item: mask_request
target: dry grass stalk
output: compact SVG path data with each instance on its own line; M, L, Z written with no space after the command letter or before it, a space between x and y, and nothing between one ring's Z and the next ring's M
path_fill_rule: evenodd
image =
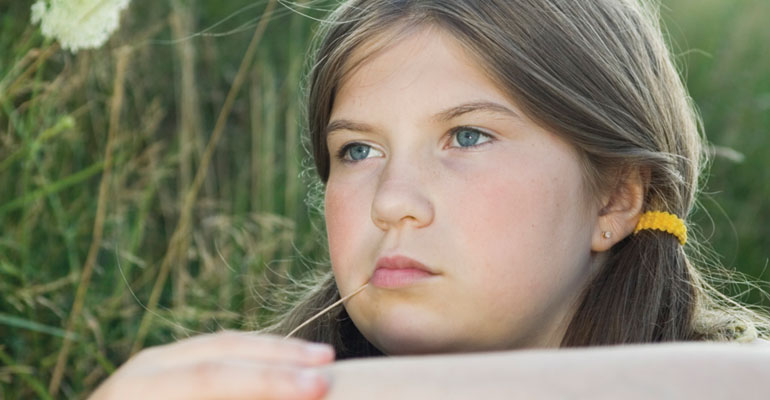
M198 102L198 92L195 82L195 48L190 40L184 40L193 30L193 23L194 17L190 9L183 6L180 1L172 2L173 12L170 19L170 23L174 37L179 43L175 46L179 63L179 91L178 95L179 113L178 117L179 133L179 179L179 193L182 194L190 186L192 179L194 148L194 144L198 138L201 125L200 116L201 112ZM185 307L186 289L191 283L191 278L188 272L187 257L179 257L174 268L174 278L173 303L175 308ZM179 253L186 254L189 243L189 239L183 243Z
M39 54L36 60L19 76L16 79L8 88L4 94L0 90L0 100L7 98L12 98L23 84L24 82L28 82L33 73L38 70L38 69L48 58L59 50L59 46L58 42L54 42Z
M284 338L289 338L298 331L305 326L311 322L324 314L353 296L364 290L368 285L368 281L358 288L358 289L342 298L319 312L298 326L285 336Z
M113 157L113 148L118 128L124 95L124 85L126 69L128 63L130 51L127 47L117 51L116 72L113 84L113 95L110 110L110 118L107 141L105 151L104 171L100 183L96 214L94 222L93 235L88 254L84 266L66 329L67 332L72 332L76 322L80 317L86 295L101 243L107 206L108 189L112 171ZM54 396L58 391L72 342L68 335L64 340L57 359L49 386L49 392Z
M171 238L168 249L163 258L157 278L154 284L132 348L131 354L138 352L143 346L144 340L147 334L164 285L172 263L176 261L179 256L185 256L179 253L180 245L185 242L190 233L192 212L196 203L197 195L205 179L216 146L219 141L240 88L247 77L247 73L267 25L270 16L276 4L276 0L271 0L268 4L250 42L226 99L218 116L213 132L204 152L192 184L186 193L180 214L179 222Z

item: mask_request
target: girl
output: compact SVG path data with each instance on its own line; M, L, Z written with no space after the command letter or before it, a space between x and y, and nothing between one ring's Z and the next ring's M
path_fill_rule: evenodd
M325 186L325 216L332 267L285 317L259 334L214 334L144 351L121 368L93 396L98 399L155 395L161 398L278 398L417 397L608 396L628 391L649 396L719 396L751 391L750 383L767 381L768 348L703 342L755 342L767 332L767 318L734 303L707 286L685 252L695 250L683 220L692 208L702 161L702 142L693 108L667 50L651 6L634 0L349 0L331 15L321 34L308 92L308 125L316 169ZM276 339L329 305L355 292L344 304L302 328L295 336L330 347ZM335 358L432 354L428 357L374 358L329 364ZM660 343L655 346L609 346L605 345Z

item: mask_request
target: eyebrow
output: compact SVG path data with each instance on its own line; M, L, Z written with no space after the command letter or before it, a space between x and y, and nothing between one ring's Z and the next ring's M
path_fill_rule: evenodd
M431 120L435 122L446 122L465 114L473 112L483 111L503 114L517 119L521 118L519 114L509 108L497 103L489 101L478 101L474 102L464 103L439 112L433 115ZM335 131L346 130L361 132L373 132L376 130L370 125L365 123L352 121L345 119L337 119L329 123L325 130L324 135L327 136Z

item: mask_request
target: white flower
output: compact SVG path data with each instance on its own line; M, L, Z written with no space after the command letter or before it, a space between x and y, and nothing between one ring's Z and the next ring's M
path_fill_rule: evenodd
M40 23L41 29L44 36L58 40L63 48L75 53L80 49L95 48L100 47L118 27L120 12L127 7L130 0L39 0L31 7L31 19L33 24Z

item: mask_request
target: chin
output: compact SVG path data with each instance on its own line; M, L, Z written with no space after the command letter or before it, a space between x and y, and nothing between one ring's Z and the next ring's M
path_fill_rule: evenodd
M422 319L415 319L394 318L390 319L380 319L376 321L370 321L364 329L359 329L366 339L386 355L422 355L458 352L461 347L448 336L447 327L441 327L437 324L432 324Z
M386 355L394 356L405 355L419 355L438 354L451 352L449 348L436 341L436 338L410 336L406 335L391 335L379 332L369 341L376 347Z

